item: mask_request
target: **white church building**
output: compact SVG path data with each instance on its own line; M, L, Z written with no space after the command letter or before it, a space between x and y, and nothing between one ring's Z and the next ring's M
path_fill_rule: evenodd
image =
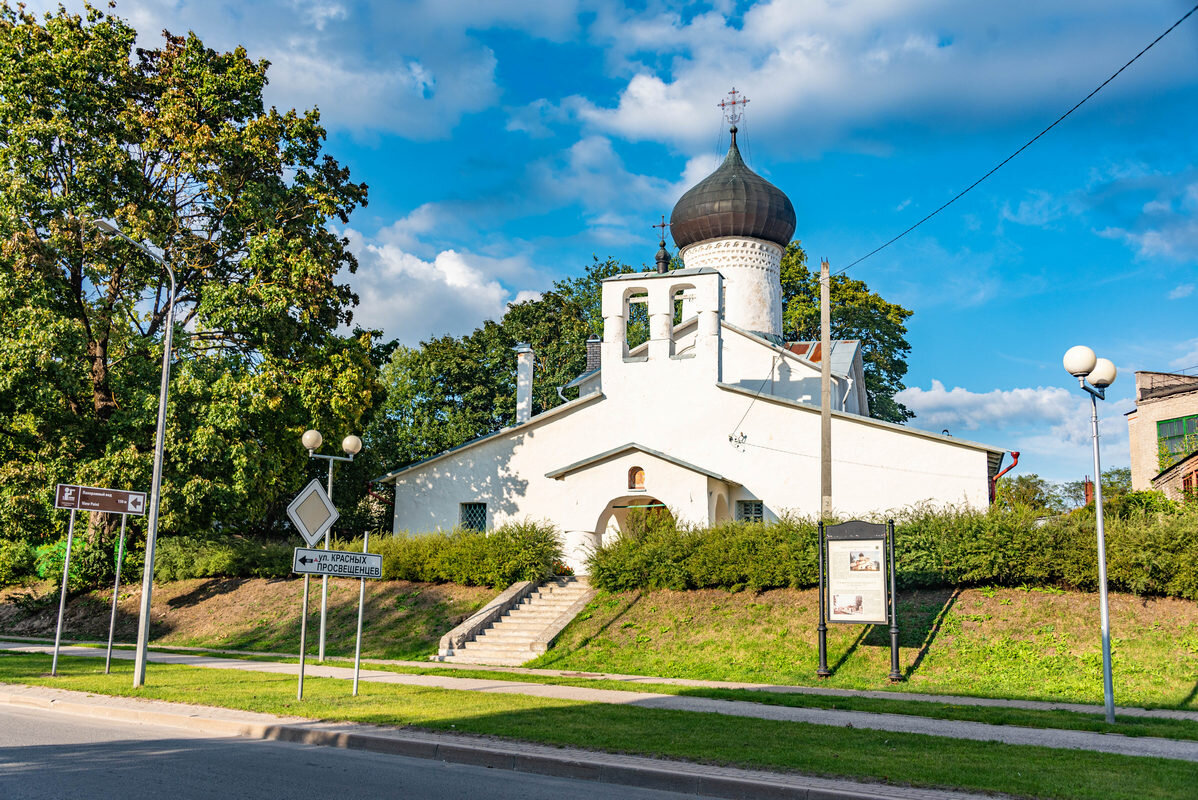
M663 243L656 272L626 274L607 279L602 286L603 341L588 343L588 370L572 383L580 397L533 417L531 398L533 353L518 347L517 424L382 476L379 482L395 484L394 531L424 532L461 526L485 529L522 519L548 520L562 532L569 564L584 573L588 553L618 533L632 507L665 507L680 521L706 526L733 519L772 520L786 513L815 517L820 510L820 361L828 356L832 371L832 502L837 515L858 516L921 504L987 507L1005 450L870 418L859 342L835 341L829 355L817 343L784 341L780 259L795 230L795 214L788 197L742 162L733 126L731 146L721 167L682 196L671 215L671 230L685 268L669 272ZM649 340L631 348L626 336L632 307L642 302L648 310Z

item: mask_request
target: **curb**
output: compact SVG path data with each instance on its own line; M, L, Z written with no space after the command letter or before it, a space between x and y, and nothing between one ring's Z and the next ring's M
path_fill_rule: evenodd
M850 782L730 768L531 744L518 746L480 737L307 720L158 701L92 695L80 692L19 685L0 689L0 704L82 716L187 729L198 733L356 750L619 785L728 798L756 798L778 800L981 800L981 795L898 786L857 784Z

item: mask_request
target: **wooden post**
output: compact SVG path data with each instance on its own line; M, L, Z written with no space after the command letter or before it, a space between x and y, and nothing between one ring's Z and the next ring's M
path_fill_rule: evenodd
M831 414L831 369L830 365L831 347L830 324L830 287L829 262L824 258L821 263L820 286L821 346L821 496L820 517L824 520L830 519L832 512Z

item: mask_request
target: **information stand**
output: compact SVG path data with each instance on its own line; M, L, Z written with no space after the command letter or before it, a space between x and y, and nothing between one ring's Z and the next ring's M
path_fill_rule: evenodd
M119 513L121 517L121 528L118 552L105 666L105 675L110 672L111 656L125 540L126 522L128 514L145 515L146 493L96 487L90 487L66 484L58 484L56 488L55 508L71 510L60 595L60 603L52 662L51 676L56 675L69 571L69 567L76 511L81 510L105 513Z
M826 526L819 522L819 570L818 677L827 677L832 674L827 665L827 623L879 625L889 624L891 645L891 668L889 679L893 682L904 680L899 668L898 633L895 590L894 531L893 519L886 524L855 521Z

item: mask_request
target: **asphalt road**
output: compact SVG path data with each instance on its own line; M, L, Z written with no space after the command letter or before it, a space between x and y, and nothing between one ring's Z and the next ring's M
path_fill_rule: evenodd
M102 800L237 798L272 800L341 800L389 798L408 800L545 800L584 796L589 800L696 800L697 796L572 780L411 758L288 743L198 735L181 729L88 718L21 708L0 708L0 798L7 800L81 799Z

